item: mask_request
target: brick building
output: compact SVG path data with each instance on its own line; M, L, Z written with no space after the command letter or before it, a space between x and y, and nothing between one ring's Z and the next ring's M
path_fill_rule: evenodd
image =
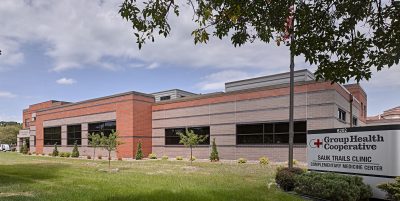
M208 158L210 151L210 141L215 138L221 159L235 159L242 157L249 159L257 159L262 156L267 156L274 161L286 161L288 153L288 133L289 73L273 75L226 83L225 92L206 94L195 94L177 89L149 94L131 92L74 103L55 101L50 101L29 106L23 113L25 130L21 130L18 141L20 146L28 137L31 151L35 151L39 153L47 153L51 152L55 143L59 144L59 151L71 151L72 145L75 141L79 142L81 155L92 155L92 149L88 144L88 133L108 133L113 129L117 130L121 139L125 143L118 147L117 156L127 158L134 157L137 142L142 141L145 155L153 152L160 156L165 155L171 157L180 156L187 157L187 148L180 144L177 133L189 129L200 135L207 135L209 139L194 149L194 155L198 158ZM308 130L356 126L366 125L367 95L359 85L341 85L324 81L316 81L312 73L306 70L295 71L295 143L294 158L301 161L305 161L306 153L306 134Z

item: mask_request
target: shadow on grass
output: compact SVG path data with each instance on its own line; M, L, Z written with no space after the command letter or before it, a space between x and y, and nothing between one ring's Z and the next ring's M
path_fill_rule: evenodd
M16 184L24 184L35 183L42 180L47 180L51 179L56 178L59 171L68 167L68 165L63 164L45 163L40 164L22 164L4 165L0 165L0 187L5 187Z

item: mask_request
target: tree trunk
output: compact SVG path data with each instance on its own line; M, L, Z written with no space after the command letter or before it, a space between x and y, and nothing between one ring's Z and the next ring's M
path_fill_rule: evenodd
M93 153L93 160L95 160L95 153L96 147L93 147L94 152Z
M192 155L192 146L190 146L191 155L190 156L190 164L192 167L192 158L193 160Z
M108 155L109 165L109 172L111 172L111 168L110 164L111 160L111 156L109 155L111 155L111 151L108 151Z

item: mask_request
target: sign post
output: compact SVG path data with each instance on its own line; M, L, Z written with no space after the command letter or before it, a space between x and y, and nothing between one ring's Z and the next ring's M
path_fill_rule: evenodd
M308 167L310 171L328 172L332 172L363 177L363 181L371 186L375 198L385 198L385 193L376 187L378 184L390 181L394 181L395 177L400 176L400 125L384 125L380 126L372 126L332 129L316 130L308 131L307 140L307 157Z

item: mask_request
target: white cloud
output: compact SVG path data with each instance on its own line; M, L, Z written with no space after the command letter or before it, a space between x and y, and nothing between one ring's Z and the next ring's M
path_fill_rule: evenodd
M75 82L77 81L71 78L62 78L56 81L58 84L65 85L69 85L77 83Z
M21 119L22 117L15 115L0 114L0 121L10 121L21 122Z
M6 91L0 91L0 98L12 98L16 97L16 95L10 92Z
M194 45L191 33L195 26L192 20L192 14L188 5L183 4L179 19L171 16L171 25L172 29L170 38L156 37L156 43L148 42L139 52L132 30L131 25L119 16L118 11L121 0L100 1L64 0L34 1L12 0L3 0L0 6L0 19L8 19L0 21L0 41L5 41L9 44L3 47L3 52L11 52L6 61L14 64L24 61L22 51L25 43L35 42L43 45L45 49L45 54L54 60L53 70L60 71L77 68L84 68L88 66L96 66L107 69L117 69L122 68L108 59L122 59L138 63L142 63L145 68L160 68L164 66L175 66L197 68L202 67L222 69L282 69L288 66L289 59L288 48L284 46L278 47L260 42L245 45L239 48L233 47L229 39L222 40L216 39L211 40L208 44Z

